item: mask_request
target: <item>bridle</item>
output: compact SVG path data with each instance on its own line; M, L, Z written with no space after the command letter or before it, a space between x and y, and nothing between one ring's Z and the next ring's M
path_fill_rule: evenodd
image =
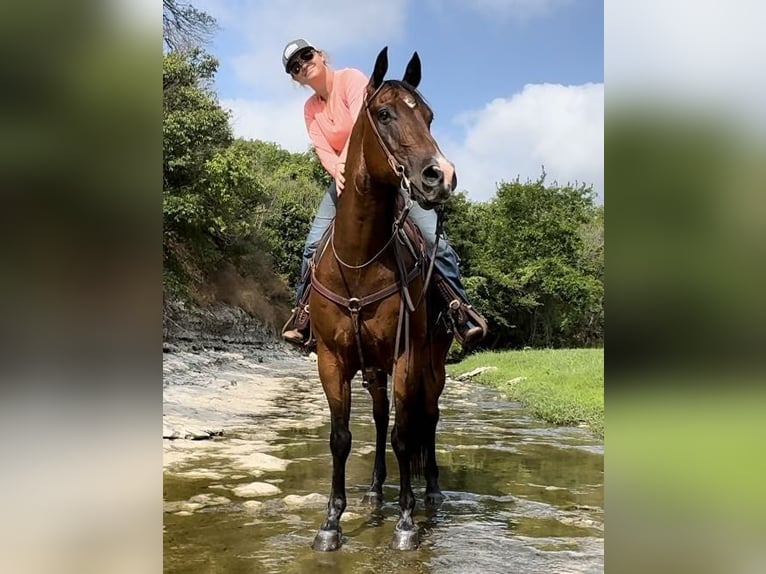
M387 82L382 82L369 97L365 94L364 107L368 122L379 144L387 159L388 163L396 175L400 177L399 192L403 200L403 206L394 223L392 237L382 250L372 259L370 263L380 256L394 238L399 236L409 244L409 240L403 230L404 223L413 205L411 194L412 183L407 175L405 166L397 160L382 137L379 131L370 111L370 106ZM406 285L402 287L411 313L421 302L429 286L439 242L443 229L443 210L440 206L435 208L437 215L436 240L431 256L429 258L429 264L423 291L417 305L413 305ZM416 95L421 102L426 102L417 89L406 84L407 88ZM401 258L396 256L397 264ZM408 245L410 251L414 251L412 247ZM336 260L342 263L336 256Z
M405 166L397 160L382 137L379 131L370 111L370 106L387 82L382 82L368 98L365 94L364 107L368 122L386 158L388 163L394 172L400 179L400 190L405 200L405 208L408 213L412 205L411 192L411 182L407 176ZM418 95L420 100L423 101L423 99L414 87L410 89Z
M334 223L331 231L330 242L333 255L338 264L349 269L357 270L369 266L379 258L393 245L398 274L398 281L372 294L362 298L351 297L345 298L331 291L316 279L313 261L311 265L311 285L320 294L331 301L347 309L352 319L364 386L367 387L375 377L373 369L367 370L365 366L361 341L361 329L359 315L363 307L386 298L401 291L400 307L394 351L394 363L400 346L402 331L404 330L404 347L409 353L409 314L414 312L424 299L430 283L442 229L443 214L441 208L435 208L437 213L436 241L430 258L422 290L417 301L414 305L408 287L413 279L422 273L417 251L411 242L404 229L406 219L413 205L411 194L412 183L407 175L405 166L397 160L383 139L370 112L370 105L387 82L382 82L368 98L365 94L364 107L368 122L392 170L400 178L399 193L403 200L403 206L394 221L391 237L371 259L359 265L352 265L345 262L338 256L334 243ZM405 247L416 262L412 270L406 269ZM416 89L406 86L418 95L420 100L424 101ZM392 395L389 404L393 406ZM393 384L390 391L393 396Z

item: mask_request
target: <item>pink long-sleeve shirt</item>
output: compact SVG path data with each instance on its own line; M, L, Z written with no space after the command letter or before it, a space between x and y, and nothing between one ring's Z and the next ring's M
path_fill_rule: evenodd
M361 71L351 68L347 68L334 71L333 86L327 101L323 101L316 93L309 97L304 106L305 121L309 137L314 145L321 163L331 176L335 177L338 164L345 163L350 134L363 102L368 79Z

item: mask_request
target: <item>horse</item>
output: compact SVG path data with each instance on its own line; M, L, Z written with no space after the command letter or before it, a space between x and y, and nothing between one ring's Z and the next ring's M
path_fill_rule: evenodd
M428 265L402 246L401 228L413 199L426 209L438 208L448 200L457 185L454 167L443 155L429 130L434 114L417 89L421 79L421 61L414 51L401 80L384 80L388 67L387 46L377 56L362 108L351 132L347 155L345 188L337 203L336 216L328 243L313 266L309 299L320 380L329 406L331 421L332 484L325 518L311 545L319 551L337 550L341 545L340 519L346 507L345 468L352 441L349 425L352 379L360 370L372 399L376 434L376 452L371 484L364 500L379 507L383 499L382 486L386 477L385 449L391 401L396 414L390 438L400 472L399 516L391 547L409 551L419 546L419 535L412 516L415 504L411 477L425 476L425 503L429 508L442 502L435 452L435 436L439 413L438 401L445 384L445 363L453 333L435 318L435 305L427 293ZM387 394L387 375L391 375L391 399Z

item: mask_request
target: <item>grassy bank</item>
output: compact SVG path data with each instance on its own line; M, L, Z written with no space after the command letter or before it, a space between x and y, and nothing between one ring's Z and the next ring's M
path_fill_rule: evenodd
M604 435L604 402L603 349L572 349L568 350L538 350L477 353L454 365L448 365L448 374L454 378L480 367L496 367L475 377L476 381L493 385L505 392L513 400L519 401L536 416L557 425L568 425L587 424L599 437Z

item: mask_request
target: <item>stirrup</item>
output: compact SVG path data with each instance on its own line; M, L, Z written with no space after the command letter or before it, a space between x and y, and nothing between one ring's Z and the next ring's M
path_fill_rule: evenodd
M293 309L290 317L283 326L281 333L283 340L298 345L308 345L311 339L309 305L299 305Z
M469 349L476 345L486 336L488 329L486 321L471 305L456 298L448 303L449 314L454 326L454 332L455 336L464 348Z

